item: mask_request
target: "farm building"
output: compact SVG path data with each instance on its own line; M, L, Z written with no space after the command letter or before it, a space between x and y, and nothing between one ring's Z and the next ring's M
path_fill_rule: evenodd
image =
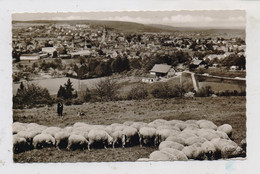
M74 58L82 56L88 56L92 53L88 50L82 50L80 51L79 51L71 53L71 57Z
M23 54L20 56L20 60L36 60L40 59L40 58L39 54Z
M195 61L194 59L190 66L192 68L196 68L205 67L206 65L205 61L197 59Z
M174 75L175 74L175 70L169 65L165 64L155 64L153 68L150 70L150 74L155 76L158 77L164 77L166 76L167 78Z
M53 54L56 50L56 48L54 47L43 47L42 50L43 53L47 53L53 56Z

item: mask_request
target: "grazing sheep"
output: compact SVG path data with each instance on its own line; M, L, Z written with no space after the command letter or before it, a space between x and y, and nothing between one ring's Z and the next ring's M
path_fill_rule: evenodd
M216 129L219 131L225 132L231 139L232 133L232 126L228 124L224 124L220 126Z
M220 137L218 138L225 139L230 139L226 133L221 131L216 131L215 133Z
M24 130L26 131L20 131L18 134L20 137L25 138L29 145L32 145L33 138L37 135L41 133L42 132L36 131L30 131Z
M56 141L56 146L58 149L62 148L66 148L68 145L68 139L70 136L70 132L68 132L63 129L63 130L56 133L54 137Z
M164 129L169 129L179 131L181 130L177 127L169 125L163 125L158 127L157 126L157 130Z
M170 136L172 136L177 135L181 132L179 131L168 129L157 129L156 132L157 140L156 145L162 142L168 138Z
M67 127L63 128L63 131L71 133L73 131L73 127L71 126L65 126Z
M193 127L187 127L181 132L185 133L183 132L190 133L197 134L197 131L200 130L199 128L195 127L191 126Z
M57 127L49 127L41 132L43 133L41 134L48 134L54 137L56 135L54 134L62 130L61 128Z
M209 141L210 141L215 138L219 138L219 136L215 131L211 132L213 131L201 131L199 132L198 130L198 136L206 139Z
M47 130L47 126L37 125L31 124L31 123L27 125L26 131L30 131L28 132L32 131L40 133L42 133L42 130L43 132L46 128Z
M170 148L164 148L161 150L160 151L168 153L178 158L177 159L177 160L182 161L186 161L189 159L187 157L183 152L176 149Z
M18 122L14 122L12 125L12 130L13 134L16 134L21 131L26 130L27 126L26 128L26 124Z
M183 121L179 120L169 120L171 121L167 121L166 124L167 125L174 126L178 123L185 123Z
M202 144L196 143L190 146L185 146L182 151L189 159L205 159L204 157L204 153L202 148L201 145Z
M135 128L139 131L142 127L145 127L149 124L142 122L135 122L130 126Z
M13 136L13 151L14 153L18 153L26 151L28 149L29 145L25 138L21 137L17 134L16 134L14 135Z
M123 124L123 125L130 126L135 122L131 121L125 121Z
M164 141L170 141L175 142L180 144L185 145L185 138L183 138L179 136L170 136Z
M163 119L157 119L153 121L148 124L149 127L157 128L157 127L167 124L167 121Z
M161 142L159 146L159 150L161 150L165 148L170 148L174 149L179 150L181 151L184 147L184 145L174 142L170 141L165 141Z
M120 131L115 131L110 134L112 136L113 140L112 148L113 147L114 149L116 144L120 144L121 143L123 149L125 146L125 136L122 130L118 130Z
M208 140L202 137L190 137L185 140L185 145L189 146L194 144L197 143L203 143Z
M201 129L208 129L217 130L217 126L211 121L207 120L200 120L198 121L197 122L197 123Z
M89 125L83 122L76 122L75 124L74 122L73 128L78 127L85 127L89 126Z
M148 145L153 143L154 147L155 146L157 142L156 135L156 129L151 127L142 127L139 131L139 140L140 146L141 148L143 144Z
M195 135L192 131L190 132L181 132L178 136L184 139L186 139L192 137L197 137L196 133Z
M138 130L135 128L129 126L125 127L122 131L123 131L123 135L126 137L123 137L123 144L126 145L133 145L138 144L139 137L138 134Z
M70 150L76 149L78 148L82 149L81 148L84 150L86 146L87 148L88 143L87 139L84 136L75 134L72 133L69 137L68 140L68 144L67 149Z
M180 123L176 123L175 126L176 127L177 127L182 131L186 128L187 128L189 124L188 124L184 122L178 122Z
M213 143L209 141L205 141L201 146L205 155L207 160L214 160L218 158L217 155L216 151L217 153L217 151Z
M149 159L156 161L176 161L178 160L177 157L165 152L159 151L155 151L153 152L149 155Z
M216 138L210 141L214 144L214 145L217 151L219 151L221 153L221 157L224 158L229 158L242 156L243 154L244 153L242 148L237 145L234 141L224 139Z
M199 120L186 120L185 123L190 124L196 124L197 126L197 121Z
M46 134L42 133L37 135L33 138L33 146L36 150L36 148L41 148L45 147L54 146L55 144L55 138L49 134Z
M246 139L243 139L243 141L242 139L240 143L242 148L246 153L247 144Z
M113 141L113 139L105 130L97 129L92 129L88 134L89 143L88 144L88 150L90 150L91 145L96 142L101 142L104 146L105 150L106 149L106 145L112 145Z

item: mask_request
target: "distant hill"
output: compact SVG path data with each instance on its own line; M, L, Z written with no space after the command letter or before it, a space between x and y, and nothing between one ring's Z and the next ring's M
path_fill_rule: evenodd
M158 33L165 32L169 33L176 32L202 32L211 35L211 34L220 35L219 37L231 36L236 37L245 37L245 30L241 29L223 29L219 28L213 29L206 28L186 27L175 27L166 25L156 24L142 24L133 22L117 21L92 20L35 20L33 21L12 21L13 24L21 23L30 24L68 24L72 25L79 24L84 24L101 25L117 30L127 32L147 32Z

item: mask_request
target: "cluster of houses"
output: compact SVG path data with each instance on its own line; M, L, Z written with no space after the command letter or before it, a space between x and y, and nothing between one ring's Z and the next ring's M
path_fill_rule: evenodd
M177 51L187 52L192 58L194 51L203 52L211 50L212 54L206 55L203 60L198 60L195 56L191 63L195 68L200 67L205 65L205 60L207 59L211 60L216 59L223 59L231 54L245 55L245 43L238 42L237 38L228 39L218 38L206 38L186 37L181 36L181 33L144 33L140 34L123 32L119 30L109 29L102 25L82 24L43 24L41 25L34 25L29 27L19 28L13 27L13 44L12 42L13 52L20 53L20 60L35 60L47 58L60 58L64 59L81 57L88 58L99 58L104 61L121 56L127 56L128 59L138 59L142 60L148 57L154 56L165 55L171 56ZM168 65L155 65L150 73L154 73L158 76L162 76L166 74L170 76L174 73L172 68ZM217 64L213 64L213 67L217 67Z

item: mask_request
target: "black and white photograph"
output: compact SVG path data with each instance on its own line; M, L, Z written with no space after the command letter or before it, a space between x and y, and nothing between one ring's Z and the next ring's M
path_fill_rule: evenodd
M14 163L116 162L187 161L245 160L247 156L246 73L246 10L171 10L169 11L132 11L110 12L60 12L12 13L12 54L12 117L13 159Z

